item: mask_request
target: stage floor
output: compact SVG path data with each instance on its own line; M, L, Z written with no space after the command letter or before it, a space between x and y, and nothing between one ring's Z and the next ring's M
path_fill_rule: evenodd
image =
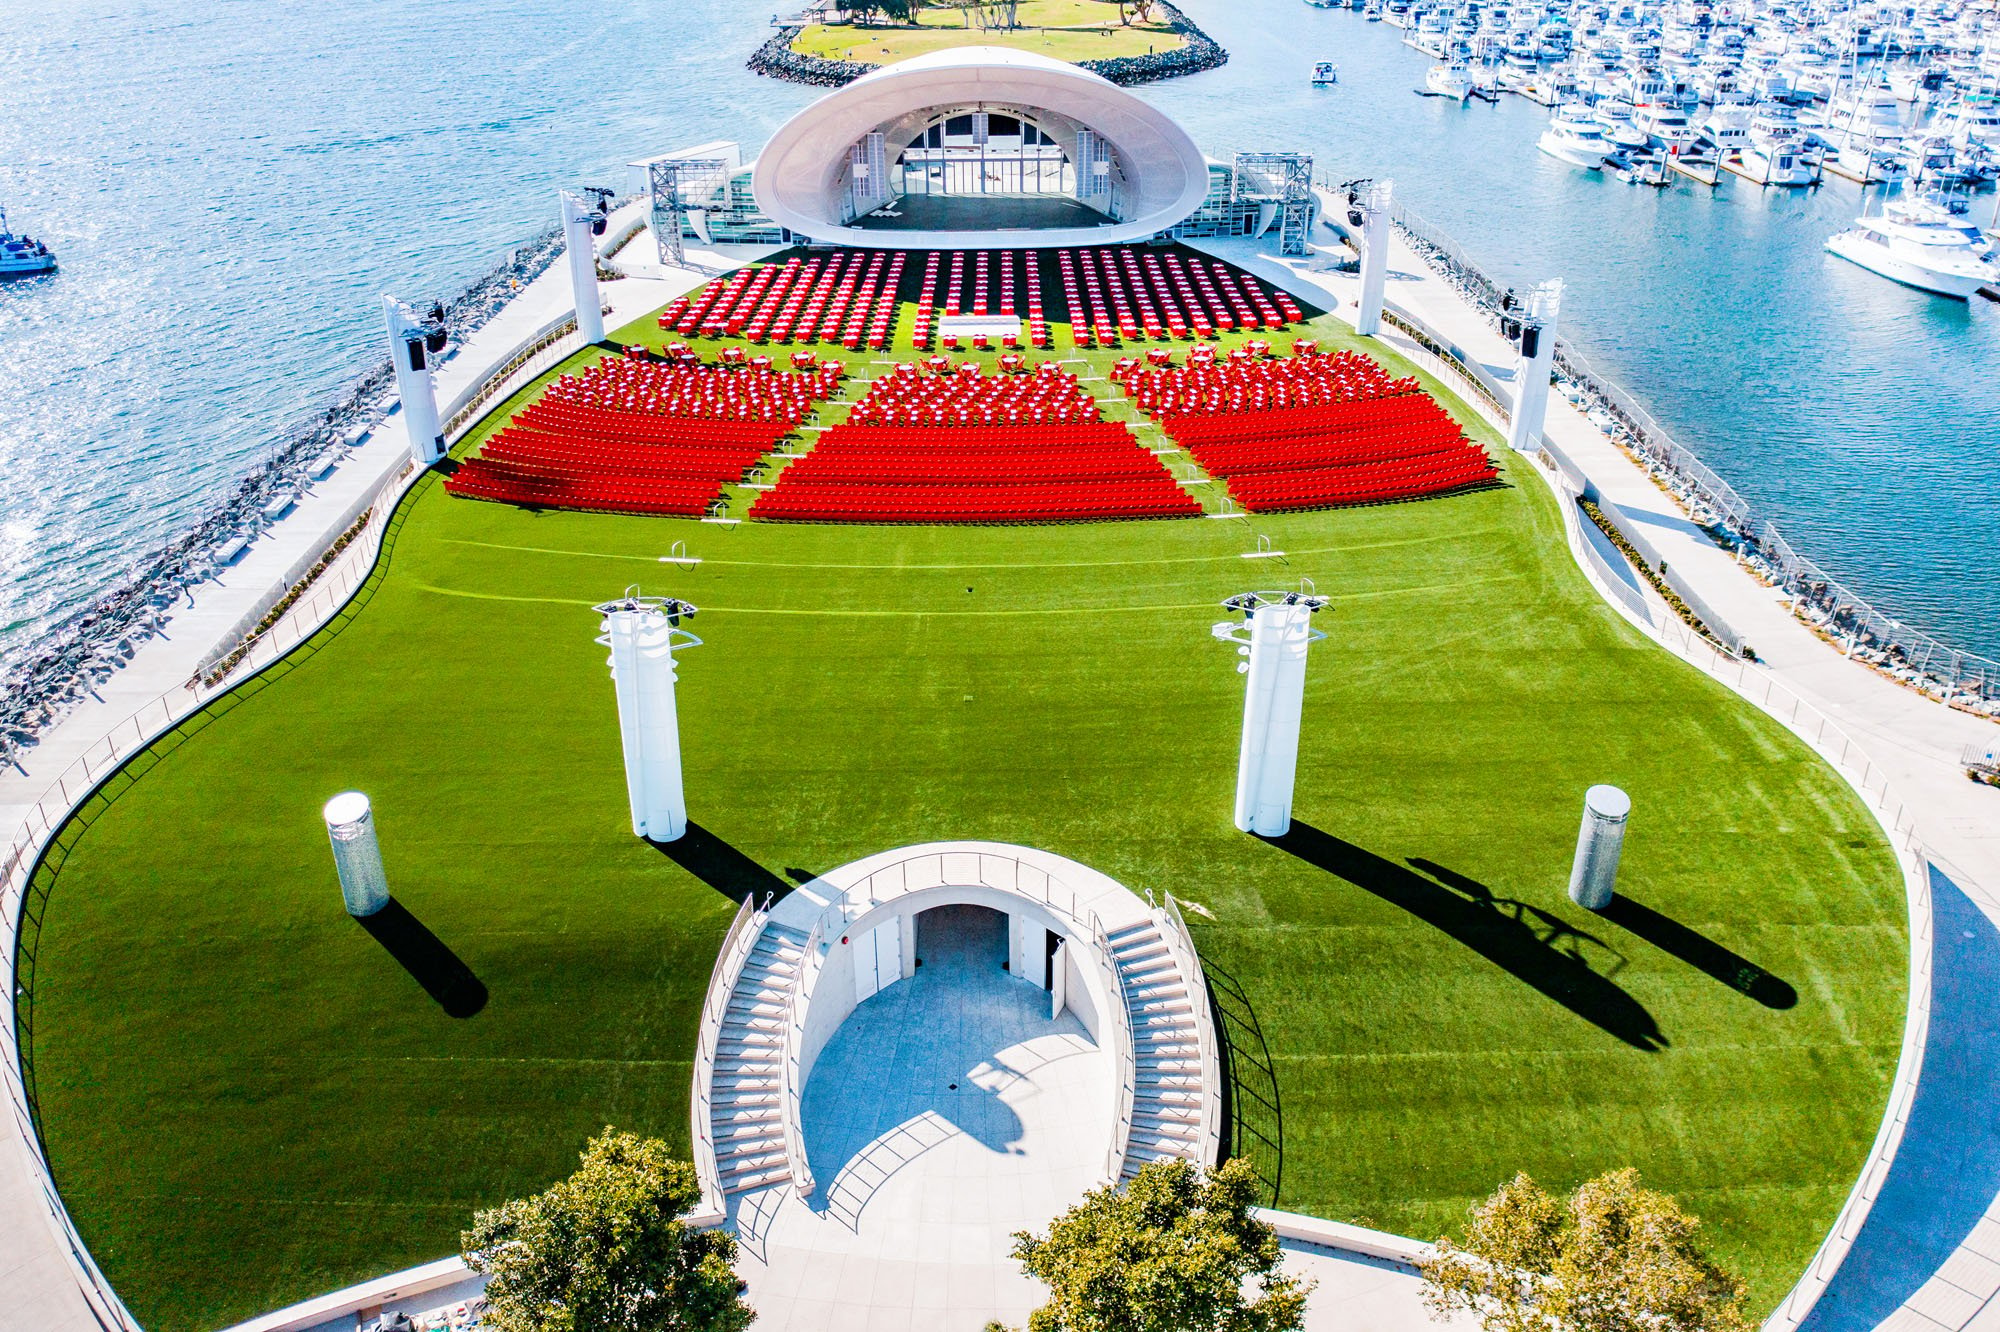
M1116 225L1110 217L1075 200L1060 196L980 195L959 196L906 195L868 215L857 218L850 225L857 229L889 231L1017 231L1106 227Z

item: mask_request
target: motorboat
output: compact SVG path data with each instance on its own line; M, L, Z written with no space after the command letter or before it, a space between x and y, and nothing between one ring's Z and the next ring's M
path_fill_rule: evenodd
M1463 102L1471 96L1475 83L1467 65L1455 62L1447 64L1442 63L1431 66L1426 75L1424 90L1428 95L1447 98Z
M1634 121L1635 125L1647 135L1650 143L1670 152L1682 152L1694 147L1698 141L1698 136L1685 113L1674 107L1658 104L1635 109Z
M1698 127L1700 133L1721 157L1727 157L1749 145L1751 115L1747 108L1739 105L1724 104L1716 106Z
M30 276L53 271L57 266L56 258L44 243L31 237L12 233L7 226L4 210L0 210L0 277Z
M1558 108L1553 114L1548 127L1537 140L1540 151L1560 160L1585 169L1599 170L1613 147L1588 108L1572 105Z
M1333 62L1322 61L1315 64L1312 77L1312 84L1317 87L1330 86L1338 83L1337 68Z
M1650 137L1635 121L1634 110L1631 104L1621 99L1609 99L1599 102L1593 109L1595 117L1605 136L1615 147L1623 149L1645 148L1651 143Z
M1929 200L1891 202L1880 215L1857 217L1854 228L1834 235L1824 245L1828 252L1902 284L1956 299L1968 299L1983 287L2000 283L2000 268L1984 238L1945 207Z

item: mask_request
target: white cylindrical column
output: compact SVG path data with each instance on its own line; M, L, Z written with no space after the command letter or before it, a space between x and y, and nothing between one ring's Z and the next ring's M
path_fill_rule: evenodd
M428 467L443 457L446 451L424 339L424 328L407 307L393 296L383 296L390 349L412 460L419 467Z
M1610 905L1613 898L1624 833L1631 806L1630 797L1618 787L1594 784L1586 793L1579 838L1568 890L1571 901L1597 912Z
M1356 332L1364 337L1379 334L1392 230L1390 216L1394 182L1385 180L1372 185L1360 203L1363 214L1361 264L1361 291L1356 326Z
M1548 281L1535 289L1525 322L1516 377L1516 395L1509 426L1509 446L1520 453L1539 450L1544 430L1557 335L1557 323L1562 285L1559 281Z
M560 191L559 200L567 260L578 327L583 341L588 344L602 341L605 334L597 275L594 223L599 214L588 200L566 191Z
M357 918L373 915L387 904L390 897L368 796L359 792L344 792L326 802L323 811L347 913Z
M609 663L617 697L633 832L655 842L674 841L686 833L687 820L677 716L675 647L699 643L689 634L676 643L674 618L660 606L632 601L600 608L605 614L601 642L610 649Z
M1234 814L1236 827L1265 836L1281 836L1289 830L1299 746L1307 655L1312 635L1312 604L1303 601L1291 604L1276 602L1260 605L1250 613L1248 670Z

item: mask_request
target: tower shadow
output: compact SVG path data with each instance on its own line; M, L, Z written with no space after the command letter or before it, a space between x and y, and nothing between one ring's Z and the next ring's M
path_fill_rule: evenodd
M739 904L747 898L768 895L773 902L784 899L793 889L793 885L749 857L718 835L690 819L683 837L670 842L649 842L656 850L718 892Z
M1598 914L1702 972L1770 1009L1781 1010L1793 1008L1798 1002L1797 990L1788 982L1693 929L1641 903L1619 895Z
M1669 1044L1650 1012L1611 979L1626 960L1601 938L1579 929L1550 912L1517 900L1498 896L1481 883L1425 860L1412 860L1407 868L1295 819L1287 835L1261 839L1394 905L1471 950L1577 1016L1639 1050L1660 1051ZM1592 965L1592 957L1603 957L1608 964L1602 973Z
M393 896L381 910L357 921L452 1019L467 1019L483 1010L490 996L486 987L453 951Z

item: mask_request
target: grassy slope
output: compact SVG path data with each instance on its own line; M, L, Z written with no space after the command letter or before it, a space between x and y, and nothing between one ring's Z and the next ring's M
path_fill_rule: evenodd
M745 526L528 512L447 498L432 478L404 508L388 568L357 615L160 746L67 831L40 938L32 1049L51 1159L86 1241L144 1322L162 1332L213 1325L448 1251L469 1211L565 1172L583 1135L607 1121L686 1143L687 1063L700 996L732 902L628 831L610 686L588 607L633 583L693 598L706 645L684 659L682 713L693 817L738 853L687 858L710 879L748 885L933 837L987 837L1045 847L1213 911L1196 929L1235 1046L1240 1138L1290 1207L1430 1236L1516 1167L1558 1184L1630 1162L1698 1209L1768 1307L1829 1225L1874 1132L1900 1033L1905 958L1899 878L1877 832L1838 779L1771 723L1643 642L1595 600L1564 554L1556 510L1538 481L1521 487L1411 505L1270 519L976 530ZM1286 849L1237 834L1228 823L1241 680L1206 632L1221 596L1306 575L1336 598L1310 684L1294 838ZM350 785L372 793L398 897L472 968L492 996L476 1018L450 1020L339 907L317 805ZM1630 897L1713 942L1707 952L1656 924L1591 919L1562 895L1582 787L1616 781L1636 798L1623 887ZM1708 974L1736 968L1718 945L1796 988L1796 1006L1772 1009ZM1239 559L1259 531L1291 554L1282 567ZM705 564L671 572L657 558L682 537Z
M994 45L1024 49L1071 62L1140 55L1177 49L1184 43L1167 22L1155 21L1119 26L1116 6L1100 0L1023 0L1017 10L1017 30L966 28L960 11L932 9L920 11L918 25L815 24L803 29L792 48L803 54L884 64L922 54L969 45Z

